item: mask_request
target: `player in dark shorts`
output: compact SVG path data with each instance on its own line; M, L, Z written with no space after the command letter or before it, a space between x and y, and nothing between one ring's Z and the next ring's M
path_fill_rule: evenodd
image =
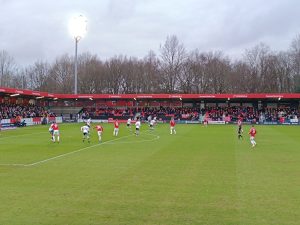
M242 136L243 132L242 127L240 124L238 127L238 137L239 141L241 139L243 139L243 134Z

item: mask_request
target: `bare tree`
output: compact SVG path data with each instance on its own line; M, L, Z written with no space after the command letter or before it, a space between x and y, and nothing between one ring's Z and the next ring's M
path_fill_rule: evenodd
M124 57L122 56L117 56L119 57L115 57L107 61L105 64L107 76L107 80L106 81L108 89L108 93L115 94L119 94L122 80L123 70L122 64L124 60Z
M196 77L193 70L195 65L194 61L189 57L185 62L182 70L178 77L179 85L179 91L183 93L192 93L195 86Z
M13 57L10 56L7 51L3 50L1 51L0 52L0 86L10 86L12 77L15 75L17 68L17 67L13 58Z
M290 51L292 63L293 72L294 80L294 91L300 92L300 35L297 35L295 39L293 40L291 44Z
M143 68L141 74L141 91L144 93L157 93L161 92L160 90L160 86L161 78L160 80L159 62L154 52L155 51L149 51L147 55L143 60Z
M250 68L250 73L248 79L248 84L250 88L250 92L265 92L264 88L266 84L268 81L266 75L265 77L267 70L267 61L268 57L270 54L270 47L263 43L260 43L251 49L247 49L245 53L244 59L247 64Z
M238 60L232 64L231 72L228 79L229 89L230 92L235 93L250 93L251 91L251 86L249 85L249 81L251 77L251 71L250 66L246 63L240 60Z
M173 35L174 36L168 36L163 46L160 47L161 55L160 67L162 75L162 84L161 82L162 89L168 93L172 93L177 91L178 79L178 78L182 71L186 58L186 52L184 47L183 44L179 43L179 41L177 37Z
M28 80L28 84L30 88L30 89L35 90L43 91L47 91L48 89L47 79L49 78L50 74L50 65L46 62L40 61L36 61L33 65L26 68L24 72L26 75Z
M205 72L208 77L210 85L210 92L213 93L222 93L226 92L227 83L228 79L227 80L230 69L230 64L229 60L225 57L224 57L222 52L210 52L206 54L206 60Z
M266 75L266 80L267 78L268 82L265 82L265 89L264 87L265 92L288 92L292 90L293 88L293 84L292 86L293 81L292 68L291 61L288 53L284 52L279 52L281 53L270 55L267 60L268 66L268 67Z
M73 73L74 75L73 68L73 60L66 54L62 56L58 58L57 58L50 71L50 75L47 80L47 82L50 86L48 91L58 92L65 93L72 93L74 88L74 78Z
M109 93L113 94L130 93L230 93L279 92L289 92L300 91L300 34L293 40L288 51L280 52L271 51L270 47L262 43L246 50L243 58L233 62L220 51L210 52L201 52L197 49L187 53L182 43L181 44L175 35L167 37L165 42L160 48L160 56L156 56L155 52L151 51L142 59L125 56L115 56L102 62L98 57L87 52L80 55L78 59L78 89L80 93ZM0 85L5 86L31 89L51 92L72 93L74 89L74 59L66 55L59 57L52 63L37 61L32 65L24 69L20 70L15 63L13 58L5 51L0 51Z
M80 55L78 58L79 64L78 62L78 67L79 93L102 93L102 92L104 88L104 82L102 78L103 70L103 63L98 59L96 55L91 55L91 54L87 52Z
M190 67L189 72L193 76L189 78L194 80L194 82L189 82L192 86L192 91L196 93L207 93L209 89L209 78L207 75L206 70L207 58L205 53L201 53L196 48L196 50L190 53L188 62Z
M136 58L132 58L126 59L128 58L124 57L122 62L121 71L121 78L120 85L121 85L120 93L137 93L138 91L138 79L139 75L138 66L139 63L137 59Z

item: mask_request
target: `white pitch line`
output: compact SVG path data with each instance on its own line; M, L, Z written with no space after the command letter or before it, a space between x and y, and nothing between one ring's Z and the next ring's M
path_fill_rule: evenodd
M111 142L122 139L123 138L132 136L132 134L130 135L125 136L118 138L114 139L104 142L90 146L83 148L70 152L53 157L43 160L39 161L29 164L26 164L23 166L28 167L36 165L47 162L51 160L63 157L69 155L74 154L78 152L84 151L84 150L98 146Z
M21 166L28 167L40 164L51 160L59 158L76 153L94 147L99 146L106 143L114 141L127 137L131 136L133 135L126 135L128 136L119 137L121 138L113 139L108 141L93 145L83 148L70 152L53 157L43 160L28 164L0 164L2 166Z
M78 152L84 151L84 150L98 146L112 142L128 137L132 136L135 134L131 134L118 138L114 139L104 142L94 145L83 148L70 152L53 157L43 160L28 164L0 164L0 166L16 166L25 167L29 167L44 163L49 161L52 160L66 156L77 153ZM158 137L156 138L159 139L159 137L158 135L154 135ZM154 136L153 134L149 134L149 135L153 135Z
M25 164L0 164L0 166L18 166L23 167L27 165Z

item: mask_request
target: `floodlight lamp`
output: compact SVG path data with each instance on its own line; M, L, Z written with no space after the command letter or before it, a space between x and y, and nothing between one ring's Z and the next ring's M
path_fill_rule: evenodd
M85 16L81 15L74 17L70 20L69 27L70 32L72 36L73 37L77 40L79 40L84 37L87 31L87 20Z

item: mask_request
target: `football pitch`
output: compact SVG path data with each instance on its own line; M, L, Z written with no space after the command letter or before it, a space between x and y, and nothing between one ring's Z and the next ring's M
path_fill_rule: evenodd
M59 144L51 142L48 127L42 125L0 132L0 225L103 225L137 225L200 224L225 225L238 224L242 225L259 224L300 224L300 126L257 126L257 147L251 148L248 134L249 126L244 126L244 140L237 140L236 126L212 125L206 128L201 125L176 125L177 135L170 135L168 125L159 124L154 131L149 131L148 126L143 124L140 136L136 137L122 123L118 137L113 137L113 124L104 124L103 142L98 144L96 130L91 131L91 143L83 143L80 128L81 124L60 124L61 142Z

